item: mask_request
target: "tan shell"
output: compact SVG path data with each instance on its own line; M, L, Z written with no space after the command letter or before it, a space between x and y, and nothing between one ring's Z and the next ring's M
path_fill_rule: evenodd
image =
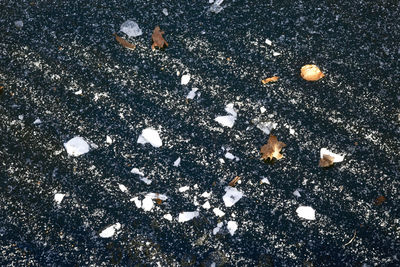
M325 76L319 68L315 65L307 64L309 65L304 65L301 69L301 76L304 80L311 81L316 81L324 77Z

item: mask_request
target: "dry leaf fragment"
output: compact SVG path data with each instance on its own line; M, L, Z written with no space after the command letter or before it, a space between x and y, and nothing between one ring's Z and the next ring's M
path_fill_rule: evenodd
M240 179L239 175L238 177L237 175L231 182L230 181L228 185L231 187L234 187L236 184Z
M383 196L381 196L377 197L374 201L374 204L377 206L382 205L380 204L384 204L382 203L387 199Z
M123 38L119 36L115 33L112 35L114 35L116 39L122 46L131 50L134 50L136 47L137 46L129 42Z
M284 155L280 154L281 149L286 146L286 144L282 142L278 141L276 136L270 135L269 140L268 138L268 143L262 146L260 152L262 155L262 159L266 160L267 159L271 160L274 158L276 158L278 160L284 157L282 156Z
M316 81L324 77L325 76L322 72L316 65L308 64L309 65L304 65L301 69L301 76L304 80L311 81Z
M320 159L319 163L319 167L328 167L333 165L334 161L334 157L333 157L329 155L324 154L322 158Z
M270 77L262 80L262 83L265 84L272 82L276 82L279 78L278 76L272 76L274 77Z
M152 50L155 50L155 47L157 47L161 49L167 47L168 47L168 43L166 41L163 37L162 35L166 32L162 31L161 31L159 26L156 26L153 32L152 37Z
M162 200L158 198L155 199L155 200L158 205L161 205L162 204Z

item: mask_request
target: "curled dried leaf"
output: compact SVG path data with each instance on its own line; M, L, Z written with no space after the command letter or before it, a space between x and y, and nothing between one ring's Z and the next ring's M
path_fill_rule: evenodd
M282 142L278 141L276 136L270 135L269 140L268 138L268 143L262 146L260 152L262 155L262 159L267 160L267 159L271 160L274 158L278 160L282 158L283 158L283 156L280 152L282 148L286 146L286 144Z
M158 205L161 205L162 204L162 200L158 198L155 199L155 200Z
M322 72L316 65L308 64L309 65L304 65L301 69L301 76L304 80L311 81L316 81L324 77L325 76Z
M333 165L334 161L334 157L333 157L329 155L324 154L322 158L320 159L319 163L319 167L328 167Z
M387 199L383 196L381 196L377 197L374 201L374 204L377 206L384 204L382 203Z
M136 45L133 44L129 42L123 38L119 36L115 33L113 34L118 42L124 47L128 49L133 50L136 48Z
M230 187L234 187L236 184L240 179L240 178L241 177L237 176L228 184Z
M279 77L277 76L272 76L274 77L270 77L262 80L262 83L265 84L272 82L274 82L278 81Z
M161 31L159 26L156 26L154 30L153 29L152 38L152 50L155 50L155 47L157 47L161 49L167 47L168 47L168 43L166 41L163 37L162 35L166 32L162 31Z

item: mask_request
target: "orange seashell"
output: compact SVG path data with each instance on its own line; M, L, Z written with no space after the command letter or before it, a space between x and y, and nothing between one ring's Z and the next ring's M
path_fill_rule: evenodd
M304 65L301 69L301 76L304 80L311 81L316 81L324 77L325 76L319 68L315 65L307 64L309 65Z
M274 77L270 77L262 80L262 83L265 84L272 82L274 82L278 81L279 77L277 76L272 76Z

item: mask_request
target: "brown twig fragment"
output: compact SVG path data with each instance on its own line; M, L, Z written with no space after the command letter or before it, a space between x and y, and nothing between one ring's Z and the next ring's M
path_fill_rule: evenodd
M115 33L112 35L114 35L116 39L122 46L131 50L134 50L136 47L137 46L129 42L123 38L119 36Z
M240 178L241 177L237 176L231 181L230 181L228 185L231 187L234 187L236 184L240 179Z
M334 157L333 157L329 155L324 154L322 158L320 159L319 163L319 167L328 167L333 165Z
M265 84L272 82L274 82L278 81L279 77L277 76L272 76L274 77L270 77L262 80L262 83Z

